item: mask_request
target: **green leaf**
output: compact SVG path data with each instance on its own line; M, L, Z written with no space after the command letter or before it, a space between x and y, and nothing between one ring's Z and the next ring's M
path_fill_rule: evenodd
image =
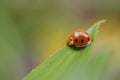
M93 39L92 43L88 46L82 49L76 49L66 46L55 54L50 57L36 68L31 71L32 72L28 74L24 79L25 80L81 80L79 79L83 80L82 77L82 76L84 73L85 67L89 61L91 54L90 55L91 51L92 47L93 49L93 45L95 41L98 30L101 23L105 22L105 20L104 20L97 22L97 23L87 30L87 32L91 35ZM72 77L71 75L74 73L74 74ZM80 71L81 73L78 72ZM76 77L75 79L73 78ZM80 76L81 74L81 78Z

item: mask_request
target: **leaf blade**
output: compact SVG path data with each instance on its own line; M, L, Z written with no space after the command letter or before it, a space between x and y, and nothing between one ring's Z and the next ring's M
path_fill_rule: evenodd
M100 21L94 25L89 29L88 30L87 32L92 36L93 40L92 44L91 44L85 48L80 50L76 50L67 46L66 46L51 57L49 58L40 65L34 70L23 79L26 80L58 80L61 76L64 72L65 74L66 69L70 68L68 67L73 65L71 64L74 63L78 63L78 61L87 60L86 56L89 57L88 55L90 55L90 49L91 50L94 43L95 38L96 40L97 31L101 23L106 22L103 20L101 21ZM81 57L82 59L82 60L80 59ZM88 52L89 54L87 54Z

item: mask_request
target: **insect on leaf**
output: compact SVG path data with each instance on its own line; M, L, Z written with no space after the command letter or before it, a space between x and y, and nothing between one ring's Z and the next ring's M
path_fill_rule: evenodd
M83 63L87 63L88 59L89 61L89 56L91 55L90 53L96 38L98 30L101 24L101 23L105 22L105 20L101 20L103 21L100 21L95 24L86 31L92 36L93 40L91 44L84 48L79 50L72 48L68 46L66 46L56 53L50 57L41 64L39 65L28 74L24 79L25 80L65 80L69 79L67 78L68 76L70 80L80 80L80 79L79 75L80 77L81 74L78 75L78 72L76 72L76 70L79 71L80 70L86 65L83 65ZM77 67L76 68L75 72L70 72L75 74L73 75L77 75L75 77L77 78L75 79L72 79L72 77L74 78L74 76L70 76L68 73L69 72L74 69L71 69L75 67L75 66L79 66ZM78 64L80 65L77 65ZM82 80L82 77L81 79Z

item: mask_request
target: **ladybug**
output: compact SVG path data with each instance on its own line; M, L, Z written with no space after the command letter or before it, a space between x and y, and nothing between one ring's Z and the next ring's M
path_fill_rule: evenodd
M79 29L81 30L78 30L72 33L68 39L67 40L66 44L67 46L71 46L79 48L81 47L85 47L91 43L92 42L92 38L86 31Z

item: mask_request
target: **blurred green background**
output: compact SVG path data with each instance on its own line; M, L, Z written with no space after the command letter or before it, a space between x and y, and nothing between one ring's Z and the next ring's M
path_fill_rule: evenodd
M65 42L70 33L77 29L81 28L86 30L91 26L97 21L104 19L108 20L107 21L100 29L95 46L94 47L94 53L100 53L105 50L110 50L112 54L112 58L109 65L110 80L119 80L120 78L120 49L119 51L120 45L120 0L0 0L0 80L20 80L26 75L34 68L38 65L44 60L51 54L56 52L57 51L61 48L65 46Z

